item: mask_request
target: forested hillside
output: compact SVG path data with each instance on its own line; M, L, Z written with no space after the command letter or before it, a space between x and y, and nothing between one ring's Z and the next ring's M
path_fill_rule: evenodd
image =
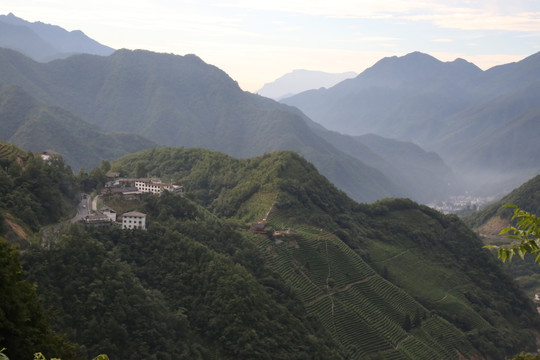
M407 200L389 200L368 206L356 204L321 177L312 166L296 155L283 152L252 159L238 160L202 150L162 149L148 151L125 158L112 165L121 170L144 167L150 176L160 176L184 184L190 197L219 215L238 219L246 226L265 217L268 235L259 237L257 242L270 268L279 273L297 294L309 313L318 317L337 342L343 344L350 357L359 358L378 354L384 357L411 358L430 358L444 351L444 357L453 358L456 349L470 356L476 352L492 358L501 358L533 343L537 317L535 309L487 251L482 249L482 242L455 217L445 216ZM440 332L448 334L442 338L433 336Z
M462 222L405 199L388 200L369 205L359 205L329 183L311 164L293 152L279 152L248 159L235 159L223 154L200 149L165 148L144 151L112 163L112 169L130 177L140 172L185 185L186 197L165 193L160 196L148 194L137 200L122 199L119 195L104 197L105 204L126 211L136 210L147 214L147 230L93 229L76 224L63 227L42 247L39 240L21 255L29 280L37 283L37 291L54 315L51 319L54 329L78 345L78 352L85 359L106 352L111 358L252 359L368 359L450 359L483 357L497 360L534 347L539 324L536 310ZM27 159L20 172L13 173L13 160L8 165L8 176L22 188L10 187L9 193L20 192L27 185L45 182L23 177L33 161ZM54 175L61 164L45 162L38 157L32 160ZM49 191L55 193L65 182L49 182ZM9 159L18 159L24 152L11 147ZM19 216L10 203L2 213ZM257 221L263 225L262 231L248 230ZM90 174L99 180L98 169ZM74 181L73 175L59 178ZM45 219L37 225L55 220ZM63 359L75 358L64 354Z
M58 222L62 218L72 213L74 204L78 197L79 185L70 168L66 166L62 159L57 157L44 161L39 155L23 151L11 144L0 142L0 231L0 235L6 235L9 239L26 244L34 231L38 232L41 226Z
M11 245L18 242L27 248L35 233L44 225L55 223L72 211L74 199L77 195L78 185L70 169L64 165L60 158L45 162L37 155L25 152L11 144L0 142L0 349L6 348L5 353L12 359L31 359L34 353L40 351L49 356L53 354L68 359L78 359L75 346L66 341L64 337L53 331L49 325L50 313L45 311L33 285L25 280L19 257L19 248Z
M34 353L41 352L49 356L53 355L68 359L82 359L77 356L76 346L66 341L65 337L54 332L48 324L49 314L43 309L41 301L38 297L34 286L25 279L19 259L19 250L9 244L0 236L0 353L7 356L11 359L32 359Z

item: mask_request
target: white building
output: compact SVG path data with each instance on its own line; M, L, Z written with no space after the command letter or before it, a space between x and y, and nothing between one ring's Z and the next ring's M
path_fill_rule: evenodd
M144 193L150 192L156 194L157 194L161 193L162 189L162 184L160 180L156 179L140 179L135 181L135 187L140 191Z
M112 222L116 222L117 212L112 209L108 207L104 207L102 208L101 209L101 213L107 216Z
M149 192L155 194L160 194L164 191L169 191L179 195L183 196L184 192L184 188L182 185L166 184L162 183L160 179L137 179L135 182L135 187L140 191L144 193L148 193Z
M146 214L145 214L135 211L131 212L125 213L122 216L122 229L140 229L145 230L146 228Z

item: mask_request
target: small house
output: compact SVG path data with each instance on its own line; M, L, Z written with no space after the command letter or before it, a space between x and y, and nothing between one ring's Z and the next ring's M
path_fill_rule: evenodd
M88 226L97 227L110 226L113 222L108 216L101 213L94 213L89 215L88 215L82 219L81 220L82 223Z
M101 213L107 216L112 222L116 222L117 214L114 210L108 207L104 207L102 208L101 209Z
M257 234L265 234L265 230L266 224L262 222L258 222L253 224L250 226L250 231Z

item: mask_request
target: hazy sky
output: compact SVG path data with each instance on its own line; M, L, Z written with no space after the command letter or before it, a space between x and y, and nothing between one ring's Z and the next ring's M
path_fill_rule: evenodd
M294 69L322 70L331 72L362 71L383 57L422 51L445 61L461 57L485 69L495 65L519 60L540 50L540 2L536 0L335 0L329 1L309 0L205 0L201 1L177 0L2 0L1 14L11 13L28 21L38 21L58 25L68 30L83 30L89 37L114 48L143 49L182 55L192 53L227 72L245 90L256 91L263 85Z

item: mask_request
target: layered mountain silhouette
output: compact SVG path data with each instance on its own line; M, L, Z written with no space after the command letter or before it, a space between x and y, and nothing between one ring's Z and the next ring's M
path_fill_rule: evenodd
M328 88L346 79L352 78L358 74L353 72L335 73L331 73L320 71L314 71L299 69L297 69L280 77L272 82L265 84L261 89L256 92L257 94L277 100L312 89L318 89L322 87Z
M29 22L17 17L10 12L8 15L0 15L0 46L16 50L28 56L37 61L48 61L61 58L65 58L73 54L84 53L106 56L110 54L115 50L107 46L101 44L85 35L84 33L78 30L72 31L68 31L58 26L46 24L41 22Z
M317 166L324 175L358 201L370 201L390 196L407 196L428 202L424 191L414 191L399 181L400 175L395 171L391 177L378 169L376 162L367 165L360 156L348 154L338 149L314 131L308 118L296 109L241 90L235 81L218 68L207 64L194 55L181 56L140 51L119 50L110 56L79 55L45 64L33 61L16 52L5 49L0 52L0 80L18 84L31 94L45 103L60 106L84 120L109 131L133 132L159 144L171 146L201 147L224 152L237 157L247 157L277 150L296 150Z
M481 182L509 171L519 175L514 184L520 183L540 169L540 159L536 156L540 151L540 144L537 140L540 129L540 54L533 55L519 62L495 67L486 71L481 70L473 64L460 59L450 62L442 62L429 55L416 52L402 57L385 58L353 79L344 81L331 88L308 91L283 100L284 103L296 106L315 121L330 129L346 134L357 135L373 133L388 137L414 142L427 149L437 152L450 165L461 172L478 176L479 171L486 175Z

